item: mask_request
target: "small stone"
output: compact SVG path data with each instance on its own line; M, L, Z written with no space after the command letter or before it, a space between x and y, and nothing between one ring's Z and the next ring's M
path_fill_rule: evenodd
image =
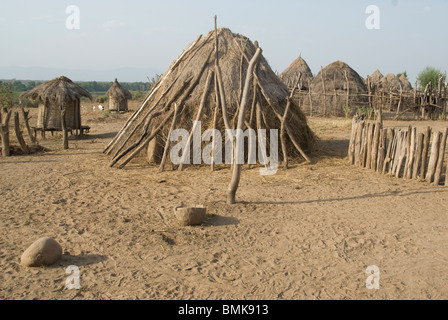
M21 265L28 267L35 267L48 266L53 264L61 258L62 254L62 247L52 238L46 237L40 239L35 242L22 254L21 259Z

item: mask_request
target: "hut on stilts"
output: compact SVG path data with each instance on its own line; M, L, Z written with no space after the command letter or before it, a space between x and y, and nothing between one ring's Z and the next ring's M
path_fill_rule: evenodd
M65 109L65 121L68 129L76 134L82 134L84 130L88 130L88 126L82 126L80 106L80 99L83 97L93 100L90 93L66 77L62 76L40 85L29 91L22 93L20 97L29 98L33 100L39 99L38 116L35 131L41 131L44 138L45 136L45 131L62 131L62 110Z
M116 78L113 84L106 94L107 94L109 101L109 111L128 111L128 100L132 100L132 94L127 90L121 86L117 79Z
M157 162L161 171L165 170L167 160L171 158L175 146L170 138L175 130L183 134L182 138L188 140L184 148L176 149L175 153L181 157L181 161L175 164L171 161L171 169L183 170L189 159L193 159L193 164L208 164L213 170L216 164L223 164L224 144L219 144L218 131L223 137L227 130L242 129L253 129L257 137L256 142L261 141L258 130L266 129L269 136L269 129L278 129L282 152L279 156L287 166L288 158L304 158L309 161L307 154L312 148L315 141L315 136L309 127L305 116L290 98L289 89L274 73L263 56L257 42L253 43L247 38L241 35L232 33L228 28L214 29L205 36L200 36L184 50L155 85L140 107L128 120L116 136L103 151L112 157L111 167L123 168L140 153L146 149L151 158ZM196 158L188 147L197 143L203 148L210 146L211 159L208 163ZM267 136L266 147L270 146L271 140ZM212 128L213 135L208 134ZM205 144L213 140L211 144Z

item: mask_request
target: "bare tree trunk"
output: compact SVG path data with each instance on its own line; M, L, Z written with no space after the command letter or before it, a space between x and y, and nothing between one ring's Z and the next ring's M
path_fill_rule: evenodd
M30 138L30 140L32 144L36 144L37 142L36 138L33 133L30 127L29 123L29 119L28 114L29 116L29 111L25 111L25 109L23 108L21 108L23 119L24 117L25 126L27 130L27 132Z
M239 129L242 131L245 121L246 110L248 103L249 89L253 75L253 72L262 52L261 48L258 48L255 54L251 60L247 71L245 85L241 102L239 113L237 129ZM233 167L233 171L231 181L228 188L228 195L227 204L235 204L236 200L235 198L240 179L242 164L234 163ZM238 159L239 148L237 148L235 153L236 153L235 159Z
M2 120L1 113L0 114L0 125L0 135L2 142L2 156L5 157L9 157L10 155L10 151L9 130L9 122L12 112L11 110L7 111L6 112L6 108L4 112L5 114L4 120L3 118Z

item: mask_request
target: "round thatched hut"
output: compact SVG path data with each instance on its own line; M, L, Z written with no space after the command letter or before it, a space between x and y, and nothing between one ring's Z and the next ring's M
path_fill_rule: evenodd
M322 69L316 76L311 83L310 89L312 94L312 99L309 103L307 98L302 99L304 102L302 109L314 115L335 116L345 116L349 107L354 110L354 108L365 102L366 98L358 95L367 92L367 87L362 77L348 65L341 61L336 61Z
M388 92L390 92L399 93L403 88L402 84L399 79L395 74L391 73L390 73L385 76L381 80L383 88Z
M300 56L295 60L281 73L280 78L290 89L295 85L300 75L301 75L299 84L298 85L298 89L303 90L308 90L309 87L313 78L312 72L310 68L304 59Z
M412 91L413 89L413 88L410 82L407 78L405 74L402 74L399 79L400 83L401 82L403 90L406 91Z
M274 73L262 54L254 70L248 67L258 48L258 44L241 35L232 33L229 29L222 28L200 37L186 48L172 64L147 96L142 105L130 118L104 151L113 157L111 166L123 167L144 150L155 138L160 140L152 146L161 146L148 151L151 154L159 152L159 157L151 157L161 159L161 169L164 169L164 159L170 157L172 144L169 139L173 130L178 129L204 147L208 145L201 138L208 129L213 129L224 137L227 129L234 129L238 120L238 111L244 96L248 98L248 107L245 119L245 129L252 128L258 133L257 129L280 129L283 121L286 134L284 151L291 157L299 157L302 151L310 150L315 140L315 136L309 127L305 116L296 105L290 102L287 116L284 117L290 92L287 87ZM245 86L248 70L252 70L250 85ZM199 142L192 135L196 130L200 130ZM194 120L202 122L200 126L193 128ZM183 156L190 153L185 149L180 151ZM212 163L218 163L214 157ZM266 144L270 145L269 138ZM222 150L222 156L226 151Z
M128 111L128 100L132 99L132 94L127 90L120 85L117 79L115 79L114 83L108 91L107 94L109 101L109 111Z
M81 130L80 98L86 97L92 100L90 93L66 77L62 76L40 85L31 90L21 94L21 97L30 98L34 100L39 99L38 115L36 128L43 130L62 130L61 117L61 107L66 108L66 113L65 117L67 128L75 130Z
M368 77L369 80L372 88L374 90L378 89L381 85L381 81L383 78L384 76L378 69L370 75Z

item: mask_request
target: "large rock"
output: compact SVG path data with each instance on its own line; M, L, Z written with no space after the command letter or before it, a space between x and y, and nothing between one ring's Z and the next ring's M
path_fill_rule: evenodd
M53 264L61 258L62 254L62 247L54 239L47 237L39 239L35 242L22 254L21 259L21 265L28 267L33 267L48 266Z

